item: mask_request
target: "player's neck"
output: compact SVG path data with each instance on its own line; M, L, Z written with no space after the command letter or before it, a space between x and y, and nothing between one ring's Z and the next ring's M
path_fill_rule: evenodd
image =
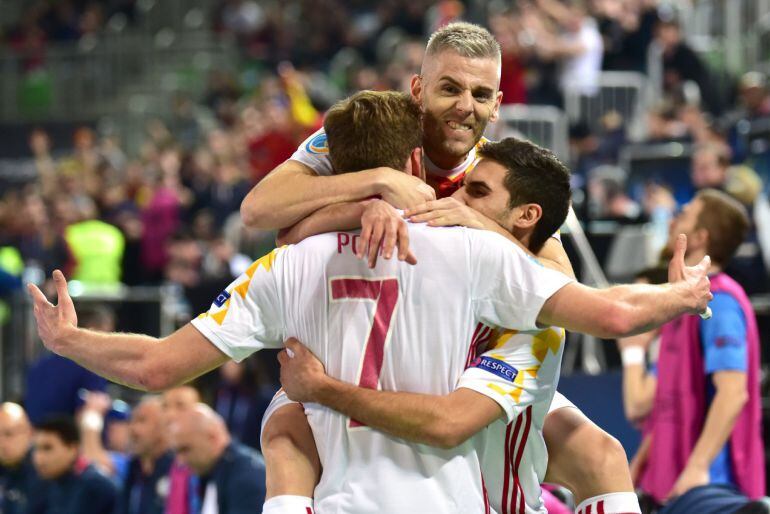
M435 166L444 170L451 170L462 164L467 159L468 155L467 153L461 156L451 155L440 152L432 151L428 148L424 148L425 154L428 160Z

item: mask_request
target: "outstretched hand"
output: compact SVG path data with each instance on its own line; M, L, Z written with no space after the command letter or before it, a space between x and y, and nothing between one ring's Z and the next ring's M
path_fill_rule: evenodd
M53 352L57 352L57 342L69 331L77 327L77 316L73 302L68 292L66 279L60 270L54 270L53 276L58 298L56 306L50 303L40 289L35 284L27 284L28 291L33 301L33 312L36 320L39 335L45 346Z
M710 281L708 277L708 272L711 266L711 258L707 255L696 266L686 266L684 259L687 246L687 239L685 234L679 234L676 241L674 254L669 264L668 275L670 284L680 284L692 302L692 311L699 314L706 319L711 316L708 304L713 298L710 288Z

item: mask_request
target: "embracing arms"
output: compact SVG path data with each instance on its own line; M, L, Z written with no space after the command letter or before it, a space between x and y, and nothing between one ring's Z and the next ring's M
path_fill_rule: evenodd
M332 204L357 201L378 195L397 206L404 207L417 204L434 198L435 194L429 186L417 178L388 168L379 168L357 172L328 176L319 176L309 167L295 160L287 160L276 168L249 192L241 206L241 216L246 225L253 228L272 229L282 229L291 226L319 209Z

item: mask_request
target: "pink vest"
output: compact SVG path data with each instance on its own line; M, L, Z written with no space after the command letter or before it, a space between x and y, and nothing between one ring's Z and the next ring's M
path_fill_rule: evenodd
M686 464L703 428L707 411L706 394L707 387L700 336L700 318L691 314L675 319L662 328L656 393L653 408L646 428L652 438L647 463L641 475L640 488L660 502L667 496ZM760 339L754 312L744 290L732 279L723 272L711 277L711 291L729 294L738 301L746 319L748 364L747 379L749 398L734 426L729 441L732 470L739 491L752 499L765 495L764 447L762 437L759 377L760 363Z

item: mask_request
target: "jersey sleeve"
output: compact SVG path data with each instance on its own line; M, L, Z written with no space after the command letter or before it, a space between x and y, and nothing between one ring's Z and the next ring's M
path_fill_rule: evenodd
M472 230L468 232L470 239L472 304L477 320L489 325L522 331L537 330L537 318L546 300L562 288L574 280L561 273L546 268L514 244L498 234L486 231Z
M290 158L307 166L313 170L319 175L328 176L333 174L333 168L329 157L329 153L326 135L323 127L308 137L297 149Z
M229 357L238 362L255 352L265 348L282 348L284 339L285 325L283 318L276 277L280 274L283 260L279 257L282 249L276 249L255 262L240 276L215 298L209 310L191 322L208 340Z
M539 401L548 393L537 379L542 362L538 358L548 353L549 349L557 348L564 343L565 331L560 328L551 327L533 334L517 334L513 331L508 330L501 333L493 344L494 348L482 354L465 370L458 383L458 388L468 388L488 397L498 403L505 413L508 423L517 417L523 410Z
M704 358L705 372L709 374L721 371L746 371L748 366L747 345L747 330L745 317L739 304L730 294L716 293L710 305L714 315L708 320L700 320Z

